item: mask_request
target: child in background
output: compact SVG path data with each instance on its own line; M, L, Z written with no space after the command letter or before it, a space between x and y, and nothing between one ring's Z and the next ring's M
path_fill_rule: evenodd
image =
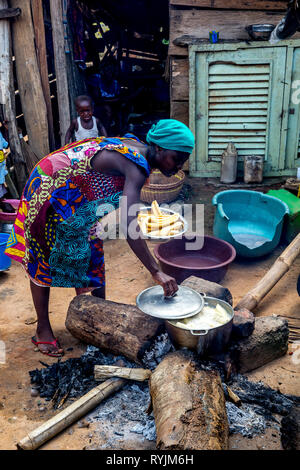
M65 139L65 145L69 143L70 139L74 142L86 139L87 138L95 138L101 136L107 137L107 133L106 130L98 118L93 117L93 106L92 99L88 96L83 95L79 96L75 99L75 104L78 115L76 119L72 120L71 124L66 134Z

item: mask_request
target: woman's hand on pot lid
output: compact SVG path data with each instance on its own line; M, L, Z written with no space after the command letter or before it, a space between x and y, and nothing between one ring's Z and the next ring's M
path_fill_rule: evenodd
M163 287L165 296L169 297L169 296L174 296L178 289L178 286L176 280L172 277L166 274L161 271L156 271L152 276L156 283L162 286Z

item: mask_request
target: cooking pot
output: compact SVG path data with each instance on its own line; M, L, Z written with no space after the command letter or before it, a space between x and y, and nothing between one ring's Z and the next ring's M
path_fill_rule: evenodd
M176 324L179 320L166 320L165 323L168 334L175 348L179 349L183 349L187 348L196 351L200 356L205 355L213 355L221 353L224 350L230 339L234 314L233 308L225 301L216 298L204 296L204 306L214 307L218 304L223 307L230 316L229 321L224 324L217 327L205 330L194 330L181 327Z

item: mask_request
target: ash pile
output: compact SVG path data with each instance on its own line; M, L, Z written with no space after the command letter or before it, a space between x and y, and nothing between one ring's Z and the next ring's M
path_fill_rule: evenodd
M295 448L298 437L292 442L290 436L296 428L294 435L300 436L299 426L292 416L298 416L299 401L297 397L283 395L260 383L252 383L246 379L245 374L287 354L290 330L287 319L274 315L256 318L246 307L235 311L232 320L232 330L227 346L218 351L210 344L211 352L199 355L198 345L191 350L179 345L175 351L168 336L165 323L162 319L143 314L137 307L101 299L86 294L74 298L69 306L65 326L74 337L95 347L88 346L86 353L80 358L58 363L44 369L31 372L31 381L42 396L59 408L67 401L83 395L98 384L93 377L93 366L98 365L113 365L121 358L127 368L144 367L151 370L149 383L127 381L121 390L107 398L88 416L88 420L101 423L101 428L106 422L110 433L104 448L119 449L121 443L136 436L136 442L156 440L156 448L164 450L225 450L229 448L229 434L238 434L248 438L263 435L268 428L275 428L285 436L282 442L284 448ZM232 294L220 285L192 277L182 283L201 293L224 300L232 305ZM149 410L150 394L153 411ZM210 360L203 358L210 355Z
M260 382L256 383L249 381L243 374L231 374L230 381L226 380L226 369L223 361L196 360L199 369L209 371L217 370L221 377L223 389L226 401L226 409L230 434L240 434L245 437L250 438L264 434L268 426L280 430L282 416L288 416L294 406L300 406L300 398L282 394L266 386ZM105 354L93 346L88 346L86 351L80 358L73 358L50 365L41 362L44 368L30 371L31 384L38 391L39 395L56 409L83 395L100 383L94 380L94 366L98 364L107 365L114 365L120 360L124 361L124 366L137 369L138 365L122 356L115 356L111 354ZM149 391L148 383L128 382L121 390L109 397L87 416L88 422L94 422L109 423L109 438L101 448L106 449L118 448L121 442L135 435L138 441L155 441L157 436L153 412L149 411L151 401ZM164 333L158 337L149 350L145 352L142 362L144 367L153 371L169 353L173 352L174 348L169 339L168 335ZM233 403L227 387L240 399L239 403Z

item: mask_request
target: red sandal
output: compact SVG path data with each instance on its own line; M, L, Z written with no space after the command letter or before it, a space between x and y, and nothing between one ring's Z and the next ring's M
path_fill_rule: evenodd
M53 340L52 342L40 341L36 341L35 337L32 337L31 340L34 345L38 347L39 344L51 345L59 349L59 344L57 339ZM38 348L41 353L52 357L62 357L64 353L58 353L50 352L45 352Z

